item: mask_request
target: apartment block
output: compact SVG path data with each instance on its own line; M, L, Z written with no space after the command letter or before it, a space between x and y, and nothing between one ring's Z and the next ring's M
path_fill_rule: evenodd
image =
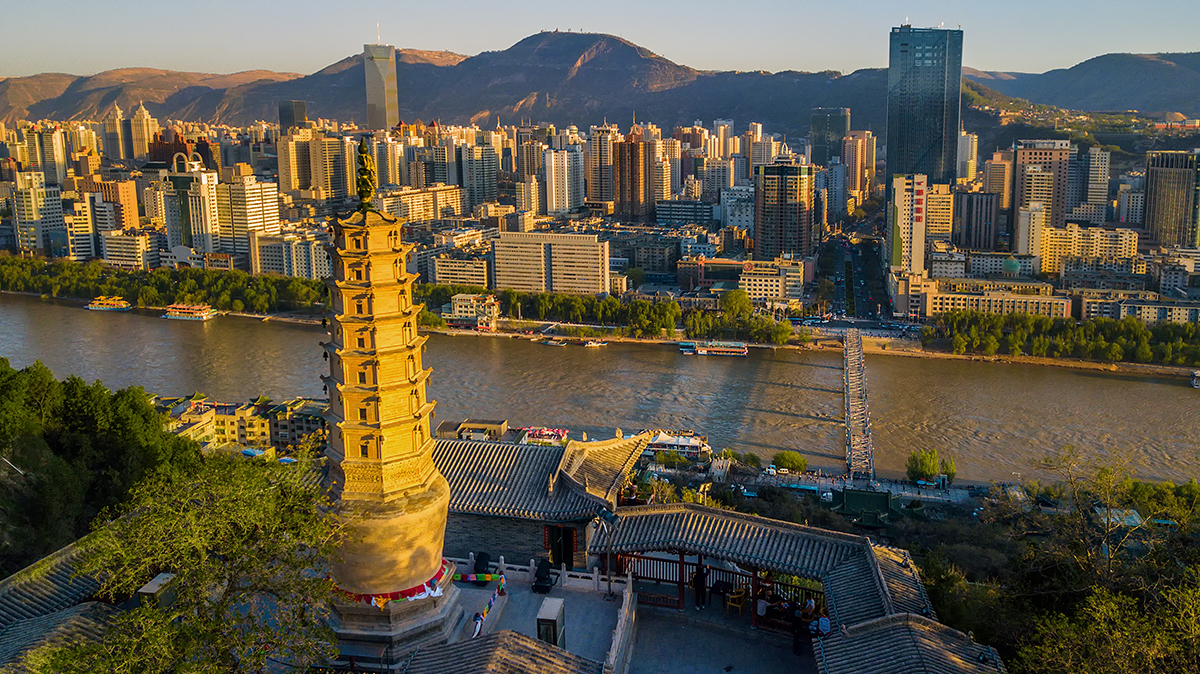
M609 292L609 243L600 241L597 235L520 232L504 231L494 243L495 285L497 290L510 289L526 292L550 292L574 294L600 294Z

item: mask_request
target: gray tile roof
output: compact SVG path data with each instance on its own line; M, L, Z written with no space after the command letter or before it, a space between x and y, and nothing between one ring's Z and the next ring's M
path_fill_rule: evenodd
M916 565L906 550L880 545L872 546L880 573L885 583L888 596L892 605L892 612L917 614L936 619L936 614L919 577Z
M885 616L890 613L886 595L865 549L860 549L852 556L820 578L826 599L830 609L830 617L836 626L852 624Z
M90 577L75 577L76 565L82 553L78 541L59 550L5 579L0 582L0 636L16 622L47 615L75 605L92 596L99 588L99 584Z
M591 518L599 507L614 507L616 494L624 480L624 476L649 441L646 437L636 436L630 439L593 442L571 441L566 447L532 445L449 439L436 439L433 455L434 463L451 485L451 512L529 519L561 521Z
M600 674L603 669L603 664L566 651L513 631L504 630L475 639L419 650L405 669L401 670L402 674L443 674L450 672L457 674Z
M634 553L650 551L681 550L687 553L718 557L742 565L818 579L867 547L869 541L865 537L835 532L694 504L680 503L619 508L621 520L613 539L613 552ZM599 554L607 549L607 533L602 529L593 539L591 550Z
M109 605L98 602L86 602L59 611L15 622L0 632L0 667L4 672L14 674L27 671L20 661L26 654L43 645L62 642L77 643L84 641L100 641L105 629L118 609Z
M1002 674L1007 671L994 649L975 642L961 632L924 617L907 613L898 613L847 627L824 638L812 640L820 674Z

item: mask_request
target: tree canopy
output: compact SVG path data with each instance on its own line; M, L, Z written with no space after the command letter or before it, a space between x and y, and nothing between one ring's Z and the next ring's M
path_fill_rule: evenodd
M79 543L85 551L81 571L101 580L101 597L120 600L163 571L173 574L174 602L165 606L149 603L118 615L101 641L51 650L35 658L42 672L258 672L284 664L300 670L335 654L336 640L325 619L333 590L328 563L336 555L344 530L315 477L318 463L313 453L301 450L290 465L218 454L205 458L198 469L186 475L157 473L136 486L127 502L104 513L95 532Z

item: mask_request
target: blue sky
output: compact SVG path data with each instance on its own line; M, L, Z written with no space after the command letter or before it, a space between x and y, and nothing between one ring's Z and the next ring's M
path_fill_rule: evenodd
M537 31L554 29L617 34L676 62L705 70L842 70L886 66L888 30L908 19L914 26L961 26L965 32L964 65L989 70L1036 72L1065 67L1107 52L1161 52L1200 51L1200 13L1195 0L1159 0L1155 3L1108 0L854 0L761 0L745 2L706 0L616 0L584 2L573 0L428 0L421 2L294 0L285 3L256 0L123 0L101 3L79 0L9 0L3 10L4 38L0 50L0 77L48 72L88 74L123 66L224 73L254 69L310 73L360 50L363 42L374 42L378 21L383 42L405 47L472 54L504 48Z

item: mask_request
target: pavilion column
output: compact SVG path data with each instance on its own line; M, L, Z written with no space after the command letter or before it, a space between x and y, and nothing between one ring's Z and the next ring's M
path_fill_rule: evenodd
M750 568L752 577L750 602L752 611L751 614L751 629L757 629L757 600L759 588L758 583L758 575L757 568Z
M685 562L684 553L681 549L679 552L679 570L678 575L679 579L678 602L678 610L683 611L685 608L685 591L686 583Z

